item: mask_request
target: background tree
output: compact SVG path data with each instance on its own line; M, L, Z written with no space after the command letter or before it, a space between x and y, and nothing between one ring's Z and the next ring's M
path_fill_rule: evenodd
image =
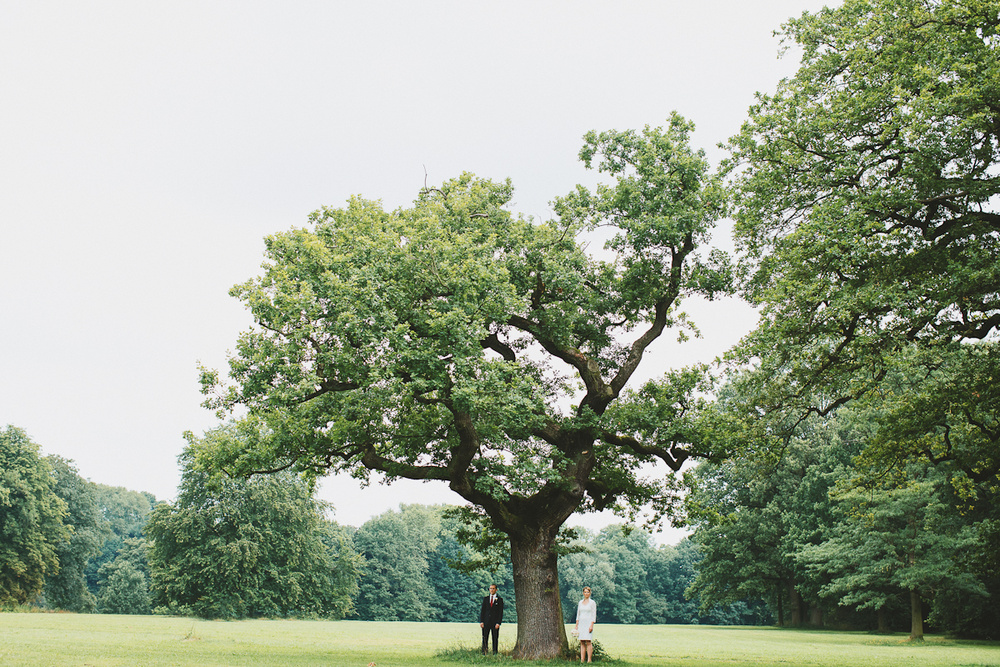
M652 577L654 589L661 591L659 598L667 601L664 619L650 622L662 623L722 625L768 625L774 623L774 616L763 598L748 597L725 604L718 604L702 609L689 588L695 581L702 556L699 545L690 538L685 538L672 551L664 546L660 548L666 562L666 571L654 568Z
M779 459L758 467L745 457L721 465L701 464L689 476L691 491L688 502L695 540L704 554L691 591L700 595L703 606L766 590L769 581L782 580L785 594L770 598L783 624L790 605L792 621L821 625L827 616L838 626L886 630L909 628L914 639L922 637L925 618L938 630L981 637L995 633L993 605L989 605L993 575L982 568L981 515L961 499L967 491L966 479L960 469L914 457L904 462L882 461L880 475L873 475L868 458L890 421L885 401L866 406L857 402L823 418L812 417L801 423ZM801 612L796 620L794 593L811 607L808 619ZM760 463L773 458L773 450L761 451Z
M435 590L435 606L440 622L478 622L482 597L486 593L490 584L496 584L505 601L504 622L513 624L517 622L516 601L509 555L506 559L491 566L466 567L479 556L473 549L460 539L459 532L466 527L456 512L450 512L446 508L441 510L441 531L438 542L438 546L429 563L428 577Z
M701 153L688 146L692 124L674 114L665 128L587 134L580 158L613 179L592 192L582 187L554 203L559 221L536 222L510 215L511 186L464 175L437 188L425 188L412 207L388 212L375 202L353 198L344 209L325 208L311 215L310 227L268 237L264 275L232 290L250 309L258 325L241 337L225 386L214 371L203 374L214 407L246 410L247 447L217 449L216 465L240 474L293 467L319 474L329 470L443 481L509 537L519 622L515 656L523 658L555 657L566 647L554 546L561 526L573 512L608 508L626 512L649 503L665 513L673 496L664 476L643 477L640 466L657 461L678 470L680 462L703 445L695 430L697 380L680 372L631 395L625 391L650 345L667 329L684 323L677 304L689 294L712 296L728 288L729 274L722 255L701 252L714 223L724 212L724 192ZM608 240L601 260L587 251L585 233L600 227ZM629 409L608 410L623 401Z
M343 618L352 613L359 591L358 584L362 562L352 545L351 535L354 529L340 525L329 519L323 521L320 527L320 537L328 552L332 557L332 570L328 574L331 588L336 594L331 598L329 616L333 618Z
M912 347L894 356L878 393L861 399L878 425L859 462L864 470L883 472L891 462L911 462L919 466L934 465L945 478L946 498L960 523L979 536L971 542L966 542L961 570L973 574L989 598L1000 596L1000 580L993 565L1000 540L996 530L1000 516L1000 478L996 473L1000 459L1000 383L996 382L998 350L995 343L982 342L974 344ZM973 601L978 597L966 588L954 587L950 614L944 614L946 587L933 597L931 618L940 623L948 615L953 630L980 637L995 637L1000 627L1000 610L994 605L983 605Z
M145 530L152 541L149 557L154 603L176 613L188 613L210 618L317 616L340 618L350 609L351 574L335 571L345 560L326 546L321 504L314 498L311 486L292 473L246 478L232 478L204 470L197 457L204 442L192 438L182 457L182 480L176 505L160 504L154 510ZM227 428L210 432L205 439L229 439L234 434Z
M106 524L100 513L92 484L80 477L77 470L71 462L57 456L49 456L45 457L55 481L54 491L64 502L67 508L63 521L69 528L69 534L57 546L59 565L58 571L46 577L44 589L46 605L52 608L78 612L92 612L96 610L96 598L88 588L85 573L89 561L100 552L108 531Z
M477 621L482 597L490 584L495 582L511 609L505 612L505 623L516 623L510 562L492 569L481 565L476 554L458 538L458 532L465 527L455 506L402 505L398 511L389 511L369 520L352 535L353 544L362 562L358 596L353 616L362 620L389 620L467 622Z
M428 577L431 556L437 548L440 529L440 518L436 512L424 506L411 505L402 507L400 512L389 511L366 522L353 536L353 544L363 563L355 614L361 619L381 621L424 621L437 620L434 605L434 589Z
M135 538L126 538L113 561L103 564L98 573L98 586L100 593L98 599L99 610L103 613L116 614L148 614L152 611L149 584L150 578L147 553L149 545L145 541Z
M134 558L136 550L128 542L142 539L146 522L156 500L152 494L99 484L92 484L96 502L101 516L108 530L100 553L89 560L86 569L86 576L89 589L93 594L99 597L100 570L105 565L115 561L122 550L129 551L124 557L146 575L148 581L149 574L143 550L141 561Z
M654 553L650 535L644 531L628 530L618 526L609 526L599 533L598 542L607 555L615 573L615 589L601 599L606 603L601 608L610 610L617 622L627 624L635 623L648 613L650 591L648 587L649 565Z
M647 531L630 529L620 525L610 525L586 541L587 552L579 555L572 554L563 559L566 571L563 575L567 622L573 622L583 586L590 586L594 593L594 599L600 603L602 622L631 624L653 622L651 603L659 591L650 590L651 567L658 553L652 545L652 537ZM666 574L666 568L662 567L661 574Z
M688 520L696 528L692 538L698 545L704 558L698 563L698 575L689 590L700 597L703 612L718 604L756 598L769 601L780 625L821 624L818 584L796 557L806 545L821 543L833 521L833 504L827 495L838 481L850 475L850 459L864 446L865 424L849 419L813 418L801 424L777 459L772 448L764 446L753 459L747 454L720 464L703 463L689 475ZM810 606L816 613L809 617Z
M931 600L939 590L984 599L986 591L971 573L956 571L956 555L968 550L975 535L968 523L963 521L945 496L946 477L928 464L911 463L900 477L891 476L876 488L849 487L837 495L841 519L822 543L805 546L797 556L812 570L834 575L823 587L822 593L835 596L841 605L882 610L893 594L908 601L911 639L922 640L924 635L924 599Z
M687 597L686 590L696 575L695 564L701 559L697 547L690 539L685 538L674 547L661 546L651 553L649 558L646 602L641 614L642 622L655 624L700 623L698 605ZM721 620L713 624L721 625L734 623ZM748 621L739 624L755 624Z
M601 622L647 624L677 624L756 625L769 622L770 616L760 601L739 600L729 604L719 604L706 611L700 610L698 604L688 599L686 590L696 578L696 566L701 559L698 546L688 539L683 540L676 546L653 547L652 536L643 529L612 524L595 535L583 529L572 544L573 552L560 557L560 572L566 622L572 623L583 586L592 586L595 600L601 605Z
M687 590L699 597L701 612L707 612L719 605L730 604L750 598L765 598L772 606L778 625L797 625L802 622L801 605L795 586L795 571L792 563L781 548L788 535L787 515L779 504L782 499L775 486L764 479L747 478L745 464L726 463L714 466L701 466L689 477L692 490L689 500L689 520L696 528L692 539L698 544L703 557L697 568L698 574Z
M870 407L883 402L881 428L869 441L862 460L875 475L894 462L931 461L942 467L962 494L953 498L978 517L979 544L990 544L1000 477L999 377L1000 279L1000 169L1000 3L995 0L846 0L842 5L788 21L782 34L804 50L800 70L772 95L760 95L739 135L730 140L737 238L748 276L743 293L762 313L761 324L732 355L743 371L737 381L746 400L744 417L758 419L762 430L788 438L809 414L826 414L857 398Z
M4 430L0 430L0 604L21 604L33 600L42 590L46 578L57 572L59 565L58 545L70 536L69 529L63 522L67 504L55 492L56 482L48 462L41 458L38 446L29 439L23 430L8 425Z
M1000 596L1000 559L996 545L1000 543L1000 521L986 520L976 524L975 540L966 553L958 553L956 566L959 571L973 573L987 593L969 595L966 589L959 588L940 591L935 597L930 619L935 626L946 628L957 635L992 640L1000 639L1000 607L994 603Z

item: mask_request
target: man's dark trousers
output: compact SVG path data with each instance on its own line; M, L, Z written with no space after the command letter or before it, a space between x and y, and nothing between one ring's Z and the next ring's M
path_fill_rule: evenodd
M498 643L499 629L497 626L502 623L503 617L503 600L498 594L491 605L490 596L484 597L481 609L480 621L483 625L482 630L482 653L485 654L488 648L488 640L492 635L492 645L494 654L498 653Z

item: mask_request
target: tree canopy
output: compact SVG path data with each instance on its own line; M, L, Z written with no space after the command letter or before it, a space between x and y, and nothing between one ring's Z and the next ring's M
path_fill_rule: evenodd
M745 341L740 359L757 364L757 372L745 380L755 384L759 403L771 412L794 414L828 410L877 386L901 349L995 340L1000 326L1000 213L997 209L1000 179L1000 3L993 0L847 0L840 6L793 19L784 26L783 37L803 48L801 67L771 95L760 95L740 133L730 141L737 238L749 272L744 295L762 311L762 325ZM994 410L991 419L964 421L981 432L989 446L979 449L995 475L1000 465L995 455L998 432ZM996 377L996 352L980 364L973 383Z
M1000 2L995 0L846 0L842 5L790 20L782 35L803 49L801 67L771 95L760 95L740 133L729 142L737 241L745 274L743 293L762 313L761 323L731 355L739 371L734 382L743 405L730 404L749 426L750 439L790 439L809 414L827 414L856 400L878 412L877 427L859 458L876 476L892 465L931 461L942 467L962 496L953 499L978 518L979 545L997 542L995 507L1000 495L1000 260ZM993 547L979 551L980 562L989 562Z
M175 613L188 613L210 618L317 616L340 618L349 611L357 573L352 559L339 557L344 550L324 539L329 531L310 485L291 473L234 478L202 469L197 460L198 441L193 440L182 456L184 468L177 504L159 504L153 511L145 530L152 542L148 555L154 604ZM123 565L114 584L123 588L132 586L136 575ZM205 436L210 439L226 431L224 427Z
M766 599L782 625L827 625L884 631L909 629L914 639L922 637L925 611L934 629L987 639L997 636L997 611L989 602L998 592L996 572L976 562L980 556L996 551L976 544L981 513L970 511L960 499L961 489L948 467L917 458L900 464L886 460L878 477L868 475L866 462L858 457L878 432L879 413L859 404L802 422L779 460L764 456L720 464L702 463L689 474L688 519L695 530L692 538L704 556L690 590L699 596L703 608L756 596Z
M40 456L39 447L29 439L24 431L12 426L0 431L0 604L22 604L35 598L42 590L46 577L55 575L59 569L59 545L70 537L70 531L62 521L67 509L66 502L56 494L56 482L48 462Z
M96 607L96 599L87 586L86 571L89 561L100 553L106 539L111 532L100 512L93 483L80 477L77 470L71 462L57 456L47 456L46 460L50 467L55 484L54 491L66 503L66 513L63 520L68 529L66 537L57 546L59 561L58 571L47 575L44 590L46 605L55 608L78 612L93 611Z
M231 292L249 307L258 325L241 336L225 383L214 370L202 375L211 405L224 411L240 409L247 447L216 447L216 465L241 473L290 467L316 472L345 471L363 478L378 470L391 479L440 480L488 516L494 527L510 537L519 616L517 656L553 657L565 646L553 545L560 526L573 512L607 509L625 511L649 504L666 512L673 497L668 476L642 476L641 466L658 461L678 470L681 461L704 446L695 428L699 374L677 372L632 394L625 390L651 344L669 328L686 326L679 305L683 297L699 293L710 298L729 287L730 274L724 256L703 249L715 221L725 213L725 195L702 153L688 146L693 124L674 114L665 128L587 134L580 158L612 179L592 192L582 186L554 202L558 220L538 221L511 214L512 185L466 175L420 192L412 207L387 212L378 202L354 197L344 209L324 208L310 215L310 227L269 236L263 274ZM607 241L602 252L587 251L598 227Z

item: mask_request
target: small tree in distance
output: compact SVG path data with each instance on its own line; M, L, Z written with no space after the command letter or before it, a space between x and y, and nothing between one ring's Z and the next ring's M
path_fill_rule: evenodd
M101 612L111 614L150 614L151 606L148 582L143 572L127 559L119 558L102 566L100 573L100 595L98 601Z
M323 208L310 216L310 227L269 236L263 275L233 289L258 323L240 337L226 383L212 370L202 374L209 405L222 412L241 411L240 438L220 438L206 452L216 467L243 474L292 468L319 474L338 472L444 482L509 540L519 621L515 657L532 659L556 657L567 644L562 618L555 547L560 528L572 513L610 509L629 515L649 505L659 517L671 511L673 477L648 478L639 473L643 465L660 461L676 471L688 456L709 451L699 433L697 393L708 385L700 369L672 372L632 393L626 390L652 343L670 328L686 326L678 304L690 294L711 298L731 287L726 256L703 251L715 221L725 213L724 191L702 154L688 145L693 125L674 113L665 128L587 133L580 159L612 177L593 192L581 186L553 203L559 219L539 222L510 214L512 186L468 175L422 191L412 207L386 212L378 202L353 197L344 209ZM600 259L588 252L585 234L600 227L609 239Z
M293 474L232 478L205 470L197 461L198 440L193 440L182 456L184 468L177 504L159 504L153 511L145 529L151 543L148 553L154 605L170 612L225 619L310 616L341 618L351 609L351 597L356 591L356 564L342 540L332 549L330 530L310 485ZM133 563L115 561L105 575L121 589L136 586ZM226 427L209 433L203 443L228 432Z

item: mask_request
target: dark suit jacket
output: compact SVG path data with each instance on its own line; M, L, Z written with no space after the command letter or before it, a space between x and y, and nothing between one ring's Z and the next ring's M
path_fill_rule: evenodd
M493 605L490 605L490 596L486 595L483 599L480 616L480 622L484 624L484 627L493 627L503 622L503 609L504 605L502 597L497 595Z

